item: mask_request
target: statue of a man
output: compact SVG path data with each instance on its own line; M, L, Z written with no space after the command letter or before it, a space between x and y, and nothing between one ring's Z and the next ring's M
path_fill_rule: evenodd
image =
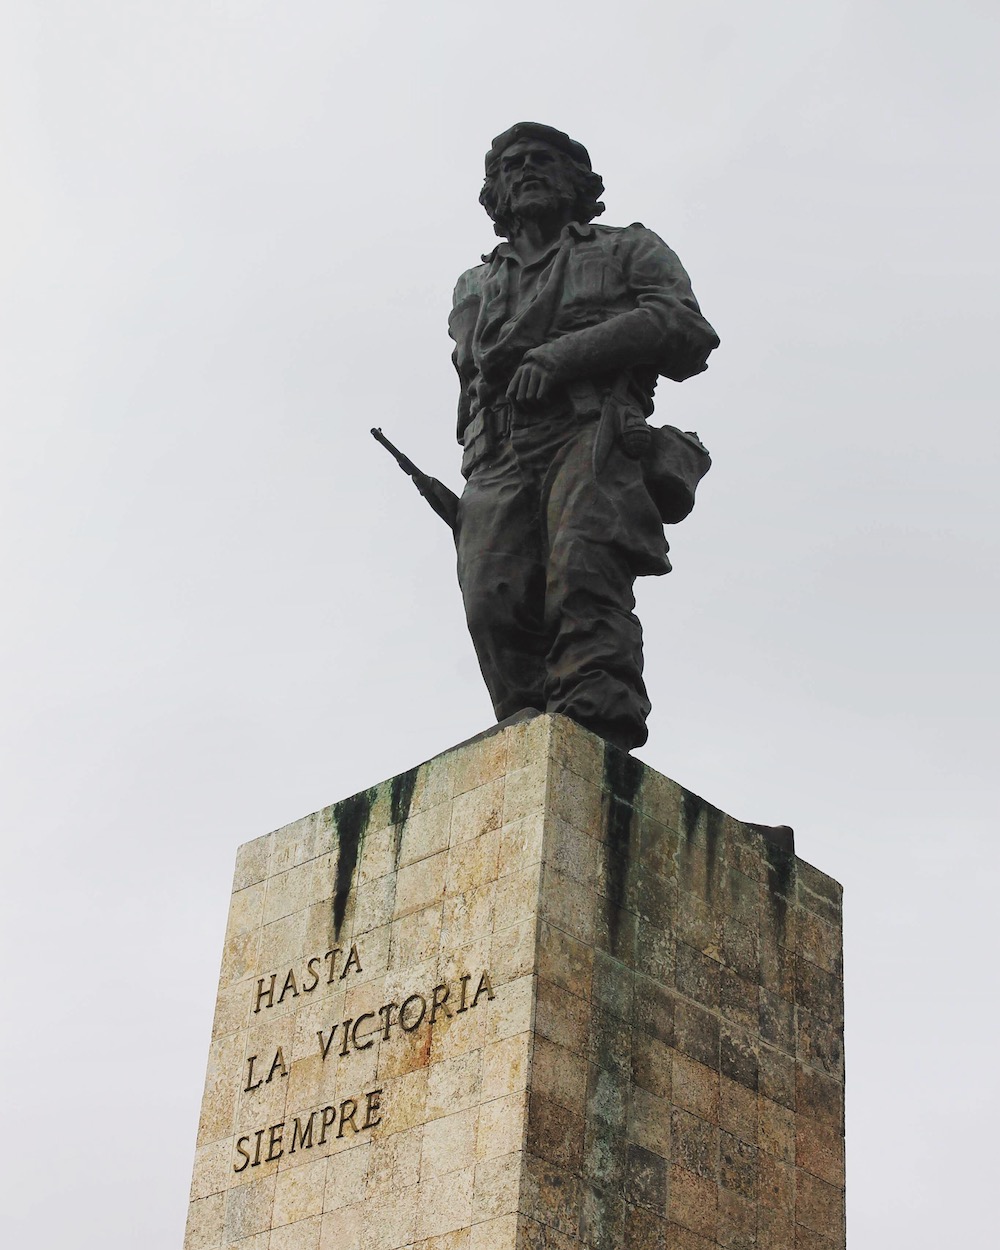
M634 611L633 579L670 571L662 520L681 518L659 504L650 464L662 451L646 423L658 375L681 381L702 371L719 338L700 312L687 275L671 248L640 224L617 228L590 224L603 210L603 185L584 147L561 131L535 123L519 123L495 139L488 154L481 201L505 241L458 280L449 325L461 387L458 428L465 484L456 525L459 576L469 628L499 721L527 708L563 714L627 751L644 743L650 706L643 680L642 632ZM704 458L689 488L709 463L693 436L690 454Z

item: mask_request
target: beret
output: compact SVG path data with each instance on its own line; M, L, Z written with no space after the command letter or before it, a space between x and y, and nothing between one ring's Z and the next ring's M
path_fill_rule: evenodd
M592 169L590 158L586 148L578 142L571 139L566 133L544 124L533 122L519 122L495 138L485 160L485 169L488 177L498 166L503 151L519 140L527 138L539 139L569 156L588 170Z

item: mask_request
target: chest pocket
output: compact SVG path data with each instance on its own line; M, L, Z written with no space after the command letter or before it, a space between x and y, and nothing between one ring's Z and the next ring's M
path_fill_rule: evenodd
M583 245L574 249L565 273L563 307L583 306L601 308L611 308L626 298L627 290L622 272L616 258L600 247Z

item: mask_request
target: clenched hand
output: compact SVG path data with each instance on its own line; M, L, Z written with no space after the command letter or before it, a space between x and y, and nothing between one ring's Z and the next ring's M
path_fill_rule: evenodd
M517 403L529 402L543 398L551 388L555 380L551 368L532 357L532 353L528 352L524 357L521 364L515 372L507 389L506 396L508 400Z

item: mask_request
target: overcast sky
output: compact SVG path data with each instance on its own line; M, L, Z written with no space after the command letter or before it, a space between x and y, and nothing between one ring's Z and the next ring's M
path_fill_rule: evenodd
M496 241L477 199L489 140L520 118L557 125L585 143L606 183L607 224L646 223L676 248L723 343L705 375L659 388L659 418L699 432L715 457L694 515L670 535L675 572L639 585L653 716L642 759L738 817L795 826L799 854L843 882L846 891L849 1228L851 1250L991 1245L996 1238L997 1009L997 487L997 8L994 0L781 3L777 0L347 3L319 0L6 0L0 22L3 146L2 459L4 955L4 1227L6 1244L37 1250L175 1250L180 1245L235 847L414 764L488 726L492 712L464 626L449 534L367 433L378 424L425 468L458 486L454 382L445 327L454 279Z

